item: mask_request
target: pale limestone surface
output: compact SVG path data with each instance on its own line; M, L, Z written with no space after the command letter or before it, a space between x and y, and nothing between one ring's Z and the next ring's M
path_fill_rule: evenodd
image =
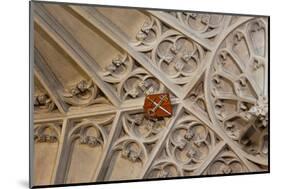
M219 14L203 14L175 11L157 11L104 7L64 5L33 3L34 37L34 146L33 163L34 185L42 185L151 178L223 174L268 171L268 17L235 16ZM173 117L160 120L147 120L143 115L144 94L140 83L153 93L169 92L173 106Z

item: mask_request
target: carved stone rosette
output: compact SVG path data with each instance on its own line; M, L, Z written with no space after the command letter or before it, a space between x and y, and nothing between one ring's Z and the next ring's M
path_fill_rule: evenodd
M241 25L237 28L228 34L226 38L222 41L215 55L206 78L206 82L211 83L205 88L210 103L208 107L211 114L212 121L220 126L225 134L242 150L245 152L245 158L254 163L263 166L267 164L268 152L268 112L267 79L267 34L266 36L267 29L265 19L253 19L246 23Z
M269 116L268 75L269 71L268 32L268 17L235 16L220 14L197 13L185 11L134 10L130 9L72 5L55 5L36 2L34 6L34 40L35 48L34 73L35 77L33 98L34 120L33 136L34 146L34 184L39 185L81 183L160 178L183 177L205 175L219 175L269 171ZM146 94L168 93L173 109L172 116L160 119L146 118L143 107Z

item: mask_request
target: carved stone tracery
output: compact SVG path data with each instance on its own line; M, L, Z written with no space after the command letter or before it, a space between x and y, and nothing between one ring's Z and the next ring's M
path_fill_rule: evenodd
M173 29L163 25L157 18L152 16L147 20L145 21L140 31L136 35L136 42L132 43L136 50L143 53L149 57L152 63L176 84L182 86L187 85L194 75L199 71L202 66L202 62L205 56L205 52L204 48L194 41Z
M264 34L265 31L263 19L257 19L249 22L232 31L222 43L214 59L214 63L210 68L210 73L207 80L212 80L211 84L207 88L210 92L210 98L212 106L209 110L214 112L213 120L223 128L225 133L243 149L247 153L247 157L256 163L261 162L260 158L266 160L268 151L268 101L265 95L267 89L265 83L255 76L258 73L261 78L266 77L265 66L266 61L264 52L266 37ZM253 44L251 39L257 36L262 37L258 44ZM253 63L253 60L258 60L263 63Z
M122 151L122 157L132 160L131 156L135 156L135 161L138 158L143 161L144 164L147 160L148 156L151 151L151 145L156 144L160 137L167 123L168 118L164 119L157 119L153 120L146 118L142 112L138 112L134 113L126 113L122 118L122 132L124 136L120 137L115 143L113 149Z
M60 144L57 166L62 170L54 169L57 175L53 182L58 184L78 181L89 182L129 179L155 178L242 173L268 170L269 111L268 82L268 23L266 18L254 18L239 16L184 12L169 12L161 11L159 15L149 11L143 11L146 18L137 23L140 30L135 33L134 39L126 39L126 44L111 41L113 47L118 46L118 50L112 54L113 59L105 66L95 65L93 74L101 80L97 83L90 75L85 77L84 73L72 80L73 85L55 85L53 89L58 90L57 94L34 93L34 111L46 114L46 120L36 120L34 135L35 146L41 143L45 145ZM171 96L174 112L172 117L161 119L149 119L144 116L142 102L146 94L169 92ZM94 25L90 32L103 33L103 38L111 39L122 35L113 19L104 23L95 21L101 18L94 14L84 15L83 9L75 9L71 10L65 9L81 19L81 24ZM52 112L59 112L58 108L62 103L69 107L61 117L55 117ZM116 97L120 104L112 106L110 97ZM88 177L84 180L76 173L78 169ZM64 124L54 123L53 119L64 120ZM76 61L77 66L83 67L80 62ZM98 11L93 7L88 12ZM100 14L108 16L100 10ZM87 56L80 52L81 57ZM108 96L102 91L107 91ZM163 74L165 78L161 80Z
M61 124L59 123L41 123L43 124L39 124L35 125L34 134L34 139L36 143L55 143L59 141L61 126Z
M226 147L227 148L222 149L222 150L218 155L210 164L206 170L203 174L210 175L214 175L218 174L221 175L226 174L241 173L247 171L247 169L245 166L233 151Z
M170 15L174 16L179 22L185 26L190 30L196 33L196 35L200 36L200 38L207 39L211 40L212 39L216 37L222 31L223 23L227 16L226 15L212 14L191 13L189 12L170 12Z
M215 133L210 130L207 126L202 123L195 117L186 112L184 112L180 119L176 122L170 133L166 142L166 146L162 150L162 154L159 159L156 159L146 177L148 178L153 177L170 177L177 176L192 175L195 170L199 168L206 159L210 153L214 149L217 144L217 137ZM164 168L168 166L170 169Z
M136 63L129 55L125 54L126 55L118 55L113 59L111 64L107 66L102 74L104 81L113 85L118 94L119 97L123 100L136 99L144 96L147 89L151 93L159 93L163 92L167 90L161 82Z
M99 96L100 91L99 90L95 84L91 81L81 80L74 86L64 92L63 95L65 102L71 106L81 107L89 106L95 104L108 104L109 102L103 97Z

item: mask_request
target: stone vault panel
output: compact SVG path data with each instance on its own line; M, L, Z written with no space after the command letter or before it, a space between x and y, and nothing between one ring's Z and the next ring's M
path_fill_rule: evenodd
M239 173L268 172L269 168L268 159L268 126L268 85L269 61L268 42L268 17L258 16L236 16L220 14L196 13L180 11L158 11L142 9L131 9L32 2L33 15L34 57L33 101L34 105L33 144L33 185L42 185L65 184L147 179L209 175L221 175ZM174 114L169 118L157 119L150 119L144 116L143 107L146 91L153 93L169 93Z

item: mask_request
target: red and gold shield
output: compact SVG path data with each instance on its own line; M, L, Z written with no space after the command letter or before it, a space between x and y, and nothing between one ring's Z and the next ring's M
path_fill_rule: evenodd
M155 118L168 117L172 116L172 106L170 100L169 94L167 93L163 93L159 94L151 94L146 96L144 104L144 111L145 115L149 118Z

